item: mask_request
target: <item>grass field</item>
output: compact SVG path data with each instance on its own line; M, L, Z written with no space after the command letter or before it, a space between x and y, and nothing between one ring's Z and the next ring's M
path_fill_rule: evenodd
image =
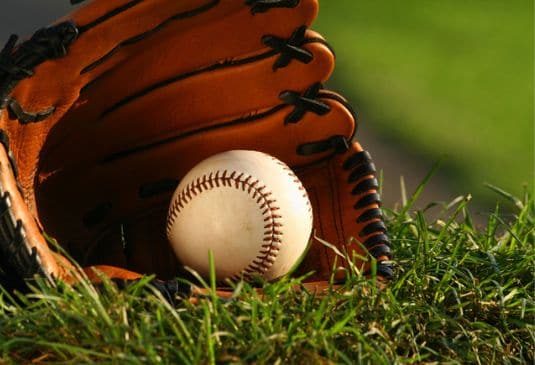
M366 0L323 1L317 27L333 45L338 55L335 85L350 97L364 115L363 123L370 124L382 136L401 148L410 150L433 162L445 156L445 171L451 177L449 182L457 191L470 192L491 201L495 198L483 187L483 181L501 186L518 194L526 182L533 188L534 149L533 108L533 2L529 0L420 1L416 0L383 2Z
M12 300L5 292L0 297L0 364L49 363L78 364L99 362L122 364L155 363L211 364L215 363L302 364L358 363L369 364L530 364L535 360L535 307L533 266L534 262L535 202L527 197L519 200L509 197L517 209L512 223L504 223L498 212L491 216L486 230L476 230L467 213L468 196L445 206L443 218L427 223L424 212L412 211L413 195L398 212L388 212L388 221L396 256L396 280L387 288L379 290L373 279L367 280L355 272L349 273L345 287L322 296L292 289L300 280L285 280L264 286L265 295L262 299L249 285L237 285L233 300L221 300L214 296L203 297L197 305L184 301L172 308L143 281L119 292L112 284L97 289L86 283L75 289L68 287L51 288L42 284L31 294Z

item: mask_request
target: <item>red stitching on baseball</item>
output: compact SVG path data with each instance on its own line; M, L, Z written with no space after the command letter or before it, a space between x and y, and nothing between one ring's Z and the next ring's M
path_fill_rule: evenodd
M180 193L174 201L169 211L169 218L167 224L167 235L169 236L172 227L184 207L196 196L205 191L211 190L215 187L225 186L232 187L244 191L256 201L262 211L263 219L266 223L264 227L265 231L263 240L262 249L252 262L241 272L230 277L231 280L237 280L242 276L250 280L254 274L258 273L262 274L269 270L274 263L282 243L283 232L277 228L283 227L283 224L279 221L282 217L274 213L281 208L273 205L277 201L269 198L273 193L269 191L265 192L266 186L257 187L260 182L257 178L252 182L253 176L247 176L244 179L244 173L238 174L235 170L228 176L228 170L220 171L199 177L185 187Z

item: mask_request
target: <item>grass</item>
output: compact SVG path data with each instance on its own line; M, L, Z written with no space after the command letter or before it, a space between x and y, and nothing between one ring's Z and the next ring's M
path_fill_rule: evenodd
M337 53L337 68L334 84L359 106L365 126L375 129L381 137L434 162L445 155L445 171L450 177L449 184L457 191L472 191L476 198L492 202L494 198L481 184L481 180L492 183L517 194L521 193L521 185L527 183L532 190L534 161L533 56L533 2L529 0L422 1L418 0L396 1L337 0L321 2L321 11L317 27L333 45Z
M196 305L183 300L173 309L148 283L149 277L120 291L110 282L98 289L86 282L75 288L63 285L53 288L38 282L32 293L11 298L5 291L0 297L0 363L12 364L27 363L181 363L186 364L239 363L278 364L295 363L323 364L327 363L400 364L523 364L532 363L535 357L534 238L535 200L527 195L519 199L495 189L517 207L514 217L502 218L498 208L490 217L486 228L475 228L468 213L469 197L463 197L443 206L443 216L428 223L425 211L413 211L412 205L423 188L423 183L413 196L405 198L399 211L386 211L396 258L396 278L387 288L379 289L373 278L366 279L356 272L348 273L348 280L342 290L333 290L324 296L292 289L300 279L285 279L277 283L265 284L263 298L247 284L236 285L233 300L222 300L213 295L202 298Z

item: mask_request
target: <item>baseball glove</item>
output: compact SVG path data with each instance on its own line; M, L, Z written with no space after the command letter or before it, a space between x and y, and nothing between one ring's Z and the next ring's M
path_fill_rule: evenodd
M159 279L175 279L181 268L165 237L165 223L168 203L180 179L198 162L216 153L234 149L251 149L269 153L290 165L302 179L314 205L316 235L349 254L358 268L368 272L374 257L379 277L391 277L389 245L380 211L375 170L368 153L353 141L357 119L344 98L321 87L334 70L334 54L324 39L309 28L318 13L318 0L93 0L21 44L12 36L0 55L0 276L9 287L22 288L36 273L52 280L77 281L72 264L49 245L43 232L55 238L66 252L84 267L91 279L98 281L94 268L114 279L135 280L143 274L155 274ZM300 271L315 271L310 280L327 280L331 275L337 252L315 241ZM163 292L177 286L159 284ZM343 271L335 276L342 279Z

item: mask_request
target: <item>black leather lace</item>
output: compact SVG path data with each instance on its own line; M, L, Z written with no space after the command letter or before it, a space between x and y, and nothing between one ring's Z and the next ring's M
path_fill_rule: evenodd
M379 186L377 180L373 177L376 173L376 169L369 152L363 151L350 156L345 162L343 166L345 170L350 172L347 183L355 185L352 191L352 195L359 195L366 194L355 203L354 208L358 210L374 204L381 205L380 195L369 191L377 190ZM380 209L375 208L371 208L362 213L357 219L358 223L373 221L367 224L360 233L360 237L366 237L376 233L379 236L372 236L363 243L375 257L384 256L390 256L389 242L386 236L387 229L382 220L382 215ZM376 246L382 243L385 245ZM381 219L380 221L376 221L376 219Z
M16 47L18 39L17 35L12 35L0 53L0 110L8 107L17 117L21 123L25 123L34 122L42 120L48 116L53 112L53 106L43 111L32 113L26 113L15 100L10 98L9 95L18 82L26 78L33 76L33 69L46 60L59 58L66 55L68 46L75 40L78 34L76 26L70 22L65 22L57 25L39 30L32 37L32 38Z
M318 95L322 87L321 83L317 83L313 85L302 94L292 91L285 91L280 94L280 98L285 104L292 105L296 108L285 118L285 123L298 123L304 117L307 112L311 112L320 115L326 115L331 109L328 104L318 100Z
M374 205L381 206L380 194L372 191L377 191L379 185L375 177L376 169L369 152L361 151L350 156L345 162L343 166L344 170L349 171L347 183L354 185L351 194L355 196L359 196L364 195L354 204L354 209L360 211L365 208ZM380 208L369 208L358 215L355 222L365 225L359 234L359 238L369 237L363 243L370 255L376 258L383 257L391 257L390 242L387 235L387 228L383 221L383 216ZM393 274L392 264L385 262L380 262L376 265L378 274L386 278L391 278Z
M313 59L313 54L309 51L303 48L302 47L306 40L305 36L307 28L305 25L295 30L291 37L289 39L285 39L271 35L264 36L262 40L265 45L277 51L280 55L273 67L274 70L288 66L293 59L294 59L306 64L310 63Z
M262 13L274 8L294 8L299 4L300 0L245 0L245 4L251 7L251 11L253 14Z
M363 151L349 156L343 164L343 169L349 172L347 183L354 185L351 192L352 196L362 196L355 204L354 209L359 211L373 205L381 206L381 200L379 194L372 191L377 191L379 185L375 177L376 169L369 152ZM359 234L360 238L369 237L362 243L373 257L391 257L390 243L387 234L387 229L383 221L383 216L380 208L370 208L365 210L356 217L356 222L365 225ZM287 116L286 123L298 123L308 111L322 116L330 111L330 107L319 99L322 85L318 82L302 94L289 91L283 92L279 97L287 104L295 106L294 110ZM310 142L298 146L296 153L303 156L332 151L337 154L346 153L350 147L350 139L341 135L336 135L324 140ZM380 261L377 265L377 273L386 278L391 278L393 274L392 264Z

